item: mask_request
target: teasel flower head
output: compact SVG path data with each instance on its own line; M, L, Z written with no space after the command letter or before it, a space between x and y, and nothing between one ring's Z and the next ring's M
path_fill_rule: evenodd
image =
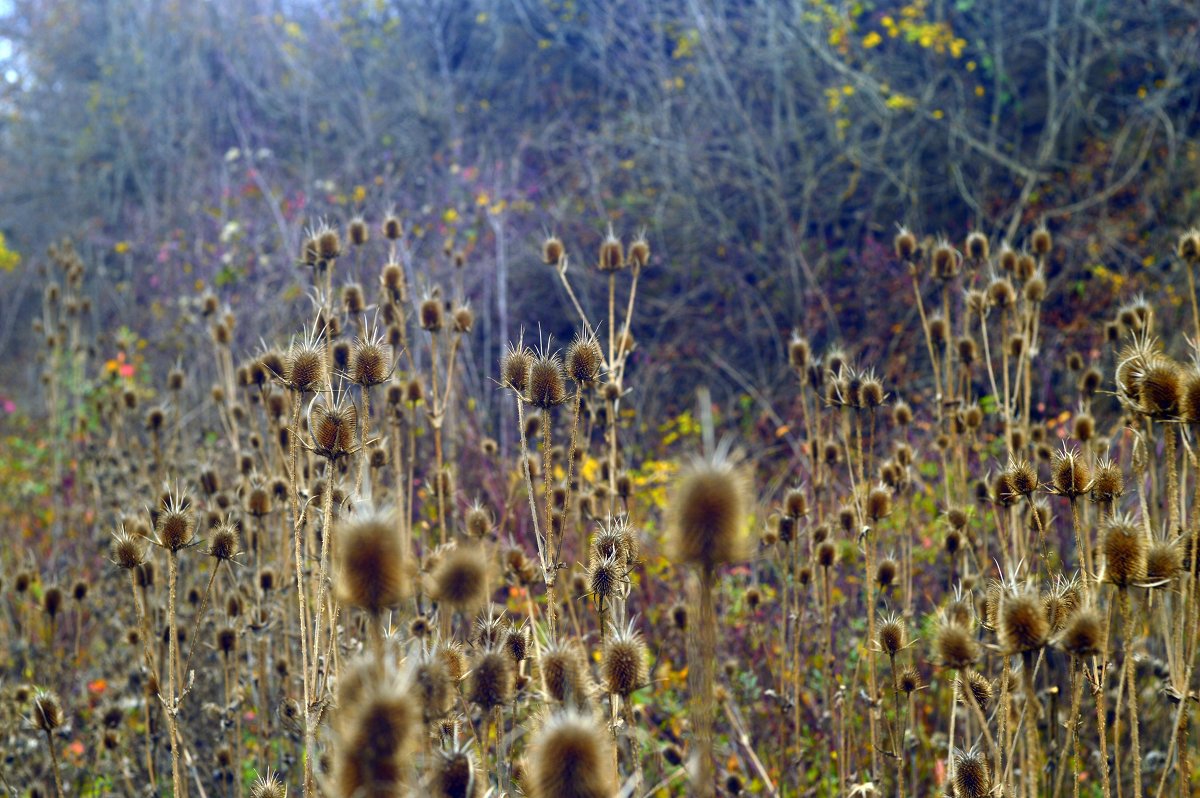
M1092 483L1090 466L1086 459L1081 457L1076 450L1067 448L1065 442L1063 448L1052 456L1050 488L1053 493L1067 497L1073 500L1089 491Z
M486 711L511 702L515 685L514 676L514 666L511 658L502 648L486 648L473 663L467 690L467 698Z
M1021 654L1039 650L1046 644L1050 631L1049 625L1038 596L1031 591L1020 590L1008 593L1000 601L999 629L1001 644L1007 654Z
M1147 359L1137 372L1135 377L1138 381L1137 392L1138 401L1137 410L1148 417L1157 420L1170 420L1177 417L1184 397L1184 386L1181 378L1185 370L1180 364L1165 356L1155 356Z
M641 231L630 245L627 256L627 260L635 275L648 265L651 252L649 244L645 236L644 231Z
M986 757L976 746L967 751L956 749L954 755L954 782L956 797L961 798L987 798L991 793L992 788L990 772Z
M58 695L44 690L38 690L34 695L32 701L32 720L34 725L43 732L49 733L62 726L65 721L65 716Z
M441 558L432 574L432 597L448 610L469 610L481 605L486 598L485 592L490 564L486 552L479 544L461 544L454 547Z
M357 506L350 518L340 523L337 532L338 545L335 549L336 566L334 583L337 599L344 604L358 607L374 614L399 604L408 592L408 567L406 554L402 546L392 511L375 509L365 503Z
M1106 455L1097 463L1092 483L1091 495L1093 500L1098 502L1112 501L1120 497L1124 492L1124 477L1119 465Z
M938 242L934 247L931 254L931 269L933 277L938 280L947 281L952 279L960 273L963 261L962 256L949 242L943 239Z
M593 718L574 712L568 711L553 714L535 735L530 747L527 777L527 794L532 798L612 798L617 790L612 764L611 744L607 733Z
M1103 537L1102 546L1104 557L1104 580L1122 589L1143 581L1146 577L1149 541L1140 523L1128 514L1118 514L1107 520L1102 528Z
M554 235L550 235L543 241L542 248L542 259L543 263L550 266L561 267L565 256L565 248L561 239Z
M892 510L892 495L890 489L883 485L877 485L868 492L866 503L866 515L873 523L889 516Z
M893 244L895 255L899 260L905 263L911 264L915 262L919 255L919 244L916 236L909 230L901 225L894 239Z
M449 748L438 748L432 767L433 774L432 785L434 798L477 798L482 795L487 781L486 773L481 772L473 754L472 743L468 740L462 740L451 744Z
M1034 466L1027 460L1023 458L1010 459L1006 469L1012 492L1019 496L1027 498L1039 487L1037 472Z
M331 780L334 793L340 795L390 795L404 783L410 763L409 755L419 739L422 715L416 700L394 674L388 674L381 680L368 680L352 702L341 706L337 724L338 738L334 747Z
M250 790L250 798L287 798L287 787L277 773L269 767L265 774L258 775Z
M598 269L603 273L614 273L625 268L627 264L624 254L623 245L614 233L610 224L607 233L601 243L598 262Z
M915 666L905 666L899 672L897 676L897 681L900 691L908 695L923 688L924 682L920 672Z
M214 528L209 538L207 552L211 556L221 561L231 561L242 553L240 531L237 524L229 521L225 521Z
M966 670L958 675L955 686L958 701L966 706L969 702L967 692L969 691L975 702L986 716L994 695L994 685L989 679L979 672L972 670Z
M351 380L362 387L371 387L382 384L389 379L393 371L392 348L377 331L363 337L355 338L352 348L349 363Z
M906 627L901 617L897 613L884 618L877 630L877 642L879 649L890 657L894 657L908 645Z
M357 440L357 405L339 393L331 400L314 398L308 408L308 426L312 441L312 451L332 462L358 451Z
M165 503L158 515L155 527L156 542L168 551L176 552L192 544L195 532L195 518L190 501L177 489L167 494Z
M283 370L277 376L286 387L296 392L303 393L319 390L324 385L327 378L327 363L325 347L315 326L299 339L293 342L282 359L281 363Z
M602 670L605 688L610 693L626 697L647 684L646 644L640 633L634 627L632 620L626 627L618 630L606 640L602 656Z
M962 670L971 666L977 661L980 653L979 645L974 636L967 627L952 621L944 621L939 624L934 637L934 646L938 661L945 667Z
M1097 610L1091 607L1083 607L1069 618L1057 640L1058 645L1069 654L1079 658L1103 655L1105 646L1105 621Z
M110 547L110 553L111 561L121 569L131 569L136 568L145 562L147 556L145 539L140 536L131 534L126 530L125 523L120 523L113 535L113 540Z
M565 369L568 377L580 386L591 386L596 384L604 366L604 357L599 343L593 333L579 333L567 348L565 358Z
M695 461L677 484L668 509L668 527L671 531L674 551L678 559L709 569L721 564L738 561L744 556L746 519L751 504L749 482L744 470L731 458L724 443L712 458Z
M562 360L558 353L540 350L531 360L528 376L528 386L526 400L532 405L544 411L561 404L567 400L566 375Z
M1146 557L1146 580L1147 586L1158 587L1165 587L1179 575L1183 568L1184 558L1184 551L1177 540L1157 539L1150 544Z
M565 706L583 709L587 707L592 688L585 652L575 640L567 640L554 643L544 649L537 663L542 689L549 698Z

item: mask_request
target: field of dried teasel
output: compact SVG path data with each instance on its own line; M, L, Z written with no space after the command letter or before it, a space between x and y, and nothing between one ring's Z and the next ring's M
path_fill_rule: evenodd
M638 384L638 277L653 265L648 241L605 235L591 256L607 318L587 317L565 243L551 236L539 254L578 321L568 345L514 340L490 374L509 399L512 453L478 422L461 373L475 318L462 296L459 256L425 270L406 256L403 227L390 216L375 230L362 221L312 230L300 255L314 309L255 352L233 351L238 312L207 293L197 304L217 382L201 391L184 364L139 384L120 362L92 363L83 344L88 267L68 244L51 251L42 318L45 416L58 444L40 463L60 488L55 516L38 535L71 530L70 571L38 564L6 545L0 619L0 784L8 795L375 796L872 796L1190 796L1195 789L1198 535L1196 424L1200 424L1200 312L1186 335L1159 328L1153 300L1138 297L1092 330L1088 354L1067 351L1043 319L1052 236L1039 227L1019 251L972 233L960 246L898 232L894 267L910 274L919 323L906 382L887 385L851 344L814 351L820 331L795 331L780 369L794 385L791 459L756 454L756 441L735 438L702 400L677 463L648 465L647 428L622 408ZM1191 284L1200 256L1200 232L1187 232L1175 252Z

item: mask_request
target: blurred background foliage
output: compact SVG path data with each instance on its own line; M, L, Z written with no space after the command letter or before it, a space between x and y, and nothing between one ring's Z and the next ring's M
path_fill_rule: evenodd
M752 396L750 411L768 419L785 386L783 345L790 329L802 326L820 347L837 339L890 368L905 368L901 358L884 358L916 324L883 325L908 279L887 250L896 223L959 242L970 228L1019 245L1041 219L1057 234L1049 297L1076 309L1106 309L1138 289L1176 280L1168 250L1179 228L1195 222L1200 204L1200 6L1191 0L831 1L819 0L211 0L14 0L0 26L0 320L0 399L10 403L36 382L38 273L47 244L70 236L88 263L95 355L102 363L125 351L100 331L124 326L155 373L195 352L193 312L202 292L211 289L238 311L237 348L248 353L309 308L294 261L303 230L320 217L342 224L360 213L375 225L390 206L403 217L414 263L427 264L425 285L450 282L449 250L467 255L462 290L478 314L478 343L464 365L484 385L504 344L520 334L570 335L569 305L537 256L540 239L551 230L565 239L574 269L588 271L607 224L628 239L643 225L655 251L636 328L644 380L634 403L652 419L691 403L691 386L709 384L718 402ZM584 306L599 312L606 292L599 278L585 285ZM383 255L357 266L359 279L372 282Z

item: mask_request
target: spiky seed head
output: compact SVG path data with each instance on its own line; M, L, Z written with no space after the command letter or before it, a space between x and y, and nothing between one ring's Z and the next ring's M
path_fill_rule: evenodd
M979 645L975 638L965 626L955 622L945 622L940 625L934 637L935 651L939 661L946 667L956 669L963 669L969 667L975 663L979 656Z
M999 628L1001 643L1006 653L1016 654L1039 650L1046 644L1050 629L1039 598L1035 593L1025 591L1005 595L1001 600Z
M443 303L439 298L431 297L421 301L418 315L421 328L432 333L440 332L445 324L445 313Z
M918 242L916 236L906 228L901 227L894 238L893 244L896 257L903 262L907 263L911 263L916 259L918 252Z
M911 407L904 400L899 400L892 406L892 418L894 423L899 427L903 429L912 423L913 417Z
M1013 485L1011 472L1006 469L997 473L993 479L990 488L990 497L992 502L1000 506L1007 507L1015 503L1019 496Z
M1007 470L1009 475L1012 491L1019 496L1028 497L1038 488L1038 479L1036 469L1028 460L1022 458L1010 460Z
M49 733L63 725L65 718L61 703L56 694L43 690L39 690L33 695L32 708L32 720L37 727L44 732Z
M1076 657L1089 657L1103 654L1105 639L1104 620L1095 608L1085 607L1076 612L1069 618L1059 639L1059 644L1064 651Z
M1047 290L1047 284L1044 276L1041 270L1036 270L1025 282L1023 291L1026 301L1033 305L1037 305L1043 302L1045 298Z
M380 338L372 336L368 338L356 338L353 344L349 360L349 370L352 381L363 387L371 387L385 383L391 374L392 348Z
M873 523L887 517L891 514L892 506L892 497L891 492L886 486L878 485L871 489L867 496L866 507L867 516Z
M612 755L608 736L602 727L589 717L573 712L561 712L553 715L536 734L530 746L527 780L529 798L612 798L618 788L613 777Z
M236 652L238 635L236 629L231 626L222 626L216 631L215 640L217 650L227 657Z
M1174 418L1178 412L1179 406L1183 397L1182 366L1164 355L1148 358L1136 377L1138 384L1135 392L1138 400L1138 410L1151 418L1162 420Z
M490 710L497 706L502 706L510 702L514 688L514 671L512 659L507 653L499 649L487 649L473 663L468 689L468 698L485 710Z
M195 529L195 519L189 502L181 495L172 494L163 510L158 515L155 532L158 542L169 551L175 552L190 545L194 537Z
M466 610L482 604L486 597L485 592L488 579L489 562L485 552L480 545L458 545L441 558L432 575L433 597L449 609Z
M226 561L231 560L241 553L240 544L240 532L236 524L232 522L223 522L214 529L209 539L208 546L208 554L216 559Z
M1089 463L1074 450L1065 448L1054 454L1051 460L1051 487L1055 493L1073 499L1087 492L1091 486L1091 472Z
M903 649L907 643L907 630L901 618L896 614L883 619L877 631L877 641L879 648L889 656L893 657Z
M966 254L969 259L976 262L981 262L988 258L990 249L988 239L984 234L977 231L973 231L966 237L965 248Z
M818 545L816 552L817 563L823 568L828 568L832 566L836 560L837 549L833 541L825 540Z
M598 603L606 601L617 594L624 580L623 567L619 560L616 552L612 552L603 556L597 554L593 555L588 567L587 577L588 592Z
M707 568L741 559L745 548L745 521L749 507L749 485L745 472L727 456L721 455L713 458L694 462L677 485L668 510L668 527L672 533L675 554L681 560Z
M951 246L948 242L943 240L936 244L931 255L931 270L935 279L948 280L956 276L959 272L962 263L961 254Z
M861 383L860 392L861 406L872 410L881 406L886 399L886 395L881 382L872 374L868 373Z
M622 269L627 265L624 254L623 245L610 228L607 234L601 243L599 252L598 269L604 273L614 273Z
M986 716L994 695L994 687L992 681L979 672L972 670L966 670L959 674L956 680L956 693L958 701L966 706L969 702L968 691L975 702Z
M811 359L811 346L807 339L795 333L789 342L788 349L789 366L798 373L803 374L808 367Z
M486 774L480 773L468 741L447 749L438 749L433 766L433 794L435 798L476 798L483 793L483 787L487 780Z
M64 597L63 592L58 586L51 586L43 593L42 600L42 605L43 611L53 619L57 616L61 609Z
M1146 557L1146 578L1148 582L1155 583L1168 582L1178 576L1183 567L1183 549L1176 541L1168 540L1156 540L1150 545Z
M421 715L415 699L392 677L387 677L381 682L368 683L356 701L342 707L342 716L338 725L340 732L333 754L332 780L338 795L391 795L404 781L410 751L419 738Z
M959 337L956 342L959 360L966 366L970 366L976 362L978 355L977 345L974 339L970 335Z
M947 321L944 316L939 313L935 313L929 317L929 332L932 339L937 343L943 343L948 340L949 334L949 327Z
M566 375L561 358L557 353L539 353L532 361L529 369L527 401L535 407L544 410L554 407L566 401L567 396L565 380Z
M455 333L464 334L471 332L475 321L475 314L468 305L460 305L453 311L452 318L453 323L452 328Z
M989 283L986 290L989 303L993 306L1003 309L1011 308L1016 300L1016 292L1010 280L1006 277L993 277Z
M607 640L602 656L602 671L606 692L626 697L647 683L646 645L641 635L631 629L621 631Z
M918 669L913 666L907 666L901 669L897 677L897 682L899 687L902 692L908 695L923 687L923 679Z
M1037 261L1033 255L1028 252L1023 251L1018 256L1016 266L1015 275L1019 281L1029 281L1036 273L1038 268Z
M366 505L359 505L349 519L339 524L337 532L335 592L339 601L376 614L387 608L397 606L406 595L408 586L406 558L392 513L385 510L376 510Z
M269 768L265 774L257 777L250 790L250 798L287 798L287 786L274 771Z
M1124 478L1119 466L1109 458L1105 457L1098 462L1092 484L1092 498L1096 501L1111 501L1120 497L1124 491Z
M304 340L296 342L290 347L284 360L283 383L293 391L305 393L318 389L325 384L327 369L325 347L313 337L306 336Z
M604 358L599 343L594 335L588 334L579 334L567 348L565 359L565 369L568 376L571 380L582 386L590 386L595 384L600 374L604 364Z
M899 566L896 560L889 558L885 558L879 562L876 571L875 579L877 584L882 588L887 588L892 586L895 582L899 572Z
M146 562L146 543L144 538L129 534L122 523L114 534L110 549L111 559L114 564L123 569L134 569Z
M954 784L957 798L987 798L991 792L991 776L986 757L978 748L974 747L968 751L956 750L954 757Z
M1051 234L1047 227L1043 224L1038 227L1031 236L1030 243L1031 252L1039 257L1044 257L1050 253L1052 246L1052 239Z
M321 456L334 461L349 454L355 450L357 439L357 406L350 402L344 402L339 399L331 401L322 401L311 405L308 415L308 423L313 443L313 449Z
M632 242L628 251L627 259L635 274L648 265L650 254L650 247L644 235L638 235L638 237Z
M785 494L784 505L784 512L786 516L794 519L798 519L807 516L808 512L808 504L807 495L801 488L792 488Z
M1149 541L1142 528L1141 524L1127 514L1118 514L1107 520L1102 528L1103 535L1104 573L1105 580L1120 588L1125 588L1146 578Z
M563 242L557 236L551 235L544 240L542 246L542 260L544 264L552 266L560 266L565 255L565 248Z
M369 239L369 232L367 224L361 216L352 219L349 223L347 229L347 235L351 244L357 247L365 244Z

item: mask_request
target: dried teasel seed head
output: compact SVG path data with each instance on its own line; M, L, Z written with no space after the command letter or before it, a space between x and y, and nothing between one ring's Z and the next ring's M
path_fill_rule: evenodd
M176 552L190 545L194 537L195 529L195 518L189 501L180 494L170 494L163 510L159 513L155 529L155 534L160 545L172 552Z
M1039 257L1043 257L1049 254L1052 248L1052 239L1051 234L1047 227L1043 224L1036 229L1032 235L1030 241L1030 248L1033 253Z
M869 491L866 502L866 515L873 523L889 516L892 510L892 497L890 489L883 485L877 485Z
M955 750L954 759L954 781L955 793L958 798L988 798L992 791L991 776L986 756L978 748L974 747L968 751Z
M485 710L509 704L514 690L514 669L512 660L507 653L499 649L493 649L484 651L474 662L470 676L467 695L470 700Z
M1146 576L1149 541L1140 523L1127 514L1118 514L1107 520L1102 528L1103 537L1102 546L1104 557L1104 580L1122 589L1144 580Z
M892 586L895 582L899 574L899 565L896 560L889 558L885 558L879 562L876 569L875 580L880 587L885 589Z
M907 644L907 630L901 618L896 614L883 619L877 630L877 643L880 650L892 657L899 653Z
M741 559L745 548L745 521L749 508L749 483L744 471L723 453L713 458L695 462L677 485L668 511L669 523L676 555L679 559L707 568Z
M369 239L369 232L367 224L361 216L352 219L347 226L347 237L351 244L357 247L365 244Z
M925 686L919 670L915 667L911 666L906 666L900 670L897 676L897 683L902 693L909 695Z
M32 701L32 719L37 728L44 732L49 733L62 726L65 721L65 717L60 700L56 694L39 689L34 695Z
M207 554L219 560L230 561L241 553L240 545L241 539L239 528L235 523L227 522L218 525L211 534L208 543Z
M449 609L466 610L479 606L486 598L485 591L488 580L489 562L485 552L480 545L458 545L443 556L432 574L432 597Z
M626 697L647 684L646 646L642 636L631 628L627 628L610 637L606 642L602 657L602 671L605 689L609 693Z
M565 255L565 248L563 242L557 236L551 235L544 240L542 246L542 260L544 264L552 266L560 266Z
M985 234L975 231L968 234L965 243L965 250L967 258L973 261L978 262L986 260L989 256L990 249L988 239Z
M1088 492L1091 486L1091 470L1088 461L1079 455L1077 451L1067 449L1064 444L1063 449L1053 455L1051 462L1051 487L1055 493L1073 499Z
M340 602L361 608L373 614L397 605L407 595L408 581L406 556L391 511L373 509L365 504L356 507L350 518L340 523L336 533L338 545L335 549L336 566L334 583L336 596Z
M893 245L895 254L898 259L906 263L912 263L916 258L918 254L918 242L916 237L912 232L905 228L901 227L894 238Z
M614 273L624 268L627 264L624 254L623 246L619 238L617 238L610 227L600 246L598 264L599 271L606 273Z
M803 374L808 367L811 359L811 346L808 340L794 333L788 344L788 357L790 367L798 373Z
M142 565L146 560L146 542L143 537L129 534L122 523L114 534L110 550L111 561L121 569L132 569ZM25 574L18 575L18 580Z
M604 365L604 359L599 342L593 334L578 334L566 350L565 361L565 369L568 377L573 381L582 386L590 386L596 383Z
M994 306L1003 309L1011 308L1016 300L1016 293L1011 282L1005 277L993 277L986 289L989 303Z
M1146 557L1146 581L1160 587L1164 586L1180 574L1184 563L1183 549L1176 541L1168 540L1155 540L1149 547Z
M287 789L286 785L275 772L268 768L266 774L257 777L250 790L250 798L287 798Z
M826 540L819 544L816 551L816 557L818 565L826 569L832 566L835 562L837 549L832 541Z
M993 682L979 672L972 670L965 670L957 677L955 686L958 701L966 706L972 698L986 716L994 696L994 687Z
M966 627L958 623L948 621L939 625L934 638L934 646L937 659L946 667L960 670L969 667L975 663L979 656L979 645L975 638Z
M1028 591L1023 591L1006 595L1001 599L999 625L1001 643L1006 653L1016 654L1039 650L1046 644L1050 629L1039 598L1036 594Z
M1094 501L1111 501L1120 497L1124 492L1124 477L1118 465L1106 456L1098 462L1094 473L1091 494Z
M418 315L420 326L425 330L432 333L440 332L445 327L445 309L442 301L436 297L430 297L422 301L419 307Z
M538 666L543 690L547 696L563 705L584 708L587 704L590 687L585 656L579 645L570 641L552 645L543 652L538 662Z
M410 752L419 739L421 715L417 700L391 675L380 682L367 684L357 700L343 705L339 718L339 735L333 753L332 782L336 795L391 795L401 787L408 769Z
M352 381L363 387L371 387L382 384L388 380L392 369L392 347L377 336L371 336L367 338L355 338L349 360L349 370Z
M636 274L648 265L650 254L650 246L644 235L640 234L630 245L627 256L628 262Z
M894 423L900 428L904 428L910 425L913 419L913 414L910 406L902 400L898 400L892 407L892 418Z
M1009 476L1010 486L1014 494L1024 497L1030 496L1039 487L1037 472L1033 465L1026 459L1011 459L1006 470Z
M1058 643L1063 650L1076 657L1102 656L1105 644L1105 621L1097 610L1086 606L1072 615L1066 622Z
M552 715L534 737L530 747L527 780L529 798L612 798L617 789L611 765L612 755L608 736L600 725L587 716L573 712L563 712Z
M452 314L453 328L454 333L465 334L470 332L473 328L475 320L475 314L468 305L459 305Z
M561 358L557 353L539 353L532 361L529 370L527 400L530 404L544 411L563 403L567 399L566 382L566 375Z
M1138 401L1137 408L1140 412L1153 419L1162 420L1172 419L1176 416L1183 394L1183 386L1181 378L1183 369L1179 364L1164 356L1155 356L1147 358L1136 376L1137 387L1134 392Z

